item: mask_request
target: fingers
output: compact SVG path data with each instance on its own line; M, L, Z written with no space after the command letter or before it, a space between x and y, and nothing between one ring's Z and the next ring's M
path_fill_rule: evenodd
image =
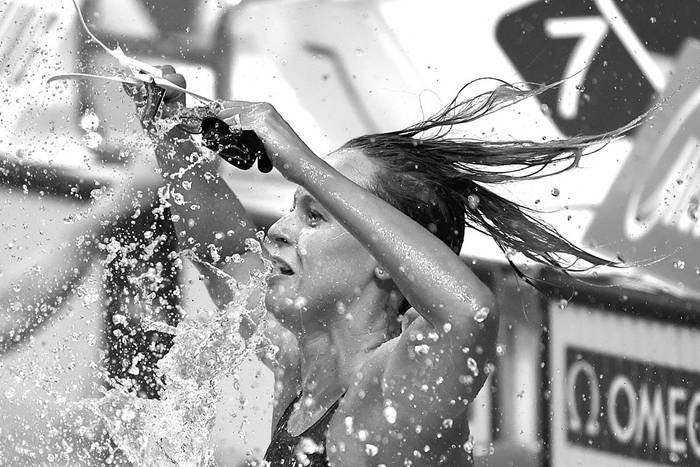
M137 103L141 103L145 101L147 93L146 92L146 87L144 83L138 82L137 84L123 83L122 82L122 86L127 95L131 98Z
M176 72L175 68L170 65L160 65L156 67L163 71L163 78L182 88L186 88L186 80L184 76ZM183 93L173 89L166 89L164 97L164 102L176 102L184 105L185 101L185 96Z
M240 115L240 111L237 110L231 107L221 110L217 115L217 117L222 120L225 120L230 119L236 115Z
M186 88L186 81L183 75L177 73L173 67L169 65L160 65L155 67L162 70L163 74L162 78L182 88ZM141 97L146 95L146 83L139 81L137 84L123 83L123 87L125 91L129 96L138 101L144 99L138 99ZM165 89L164 101L169 102L179 102L181 98L184 105L184 94L181 92L174 89Z
M164 77L167 74L174 74L176 73L175 69L172 65L166 64L164 65L157 65L156 68L160 69L163 73Z
M173 89L166 89L164 99L169 102L179 102L184 104L185 95L183 92ZM175 73L171 74L165 74L163 78L184 89L186 88L186 82L185 78L180 74Z
M234 117L243 113L249 113L252 109L255 104L250 102L242 101L224 101L221 103L222 109L217 115L218 119L225 120Z
M274 107L270 104L266 102L252 102L236 100L237 101L224 101L220 103L221 108L220 113L231 115L236 113L257 114L271 112L275 111Z

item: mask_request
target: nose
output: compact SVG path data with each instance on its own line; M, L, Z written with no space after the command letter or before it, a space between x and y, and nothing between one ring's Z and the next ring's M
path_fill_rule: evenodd
M284 216L274 223L268 230L268 237L276 246L287 245L293 245L293 225L288 216Z

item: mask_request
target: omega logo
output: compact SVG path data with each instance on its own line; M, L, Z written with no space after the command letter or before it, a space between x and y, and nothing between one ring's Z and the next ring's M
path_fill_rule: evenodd
M565 396L568 438L570 442L589 448L613 452L642 459L657 460L672 458L685 459L684 465L700 465L700 374L644 362L638 362L621 357L568 348L568 365L563 390Z

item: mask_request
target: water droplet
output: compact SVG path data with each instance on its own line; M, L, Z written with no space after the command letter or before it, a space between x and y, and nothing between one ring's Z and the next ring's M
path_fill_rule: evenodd
M568 300L564 299L561 299L559 303L559 307L561 310L565 309L568 305Z
M419 355L425 355L429 352L430 348L427 344L419 344L421 345L416 345L414 348L415 353Z
M396 422L397 414L397 410L390 406L388 406L384 408L383 413L384 417L387 421L389 424L393 424Z
M479 369L477 363L475 359L470 357L467 361L467 366L468 368L475 377L479 375Z
M136 412L132 409L128 407L122 410L121 419L124 421L128 422L132 420L136 417Z
M558 197L560 194L560 190L556 187L551 190L551 195L554 197Z
M485 321L488 316L491 310L487 307L481 307L474 316L474 320L479 323L481 323Z
M463 448L466 452L470 454L473 452L474 446L474 440L473 435L470 435L468 440L463 444Z
M246 238L244 244L245 242L245 246L246 250L256 254L261 254L262 250L262 248L260 242L255 239L251 238Z
M468 375L460 375L458 379L461 384L466 385L471 385L473 382L473 377Z
M73 213L71 213L63 218L63 222L67 224L71 224L76 222L80 220L80 217L77 215Z
M309 455L319 453L317 454L322 454L324 450L323 446L318 444L310 438L304 436L296 447L295 454L300 465L310 465Z
M91 189L90 195L94 200L98 200L99 199L105 194L105 190L103 189L93 189L92 191Z
M172 195L173 202L178 205L183 205L185 202L184 198L182 194L177 192L173 192Z

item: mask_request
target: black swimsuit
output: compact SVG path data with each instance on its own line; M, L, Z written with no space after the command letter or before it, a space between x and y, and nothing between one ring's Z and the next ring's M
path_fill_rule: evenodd
M298 462L297 451L304 452L303 445L297 447L302 439L307 438L320 447L313 452L302 454L302 461L306 460L310 463L304 462L300 465L311 467L329 467L328 460L325 454L327 432L331 419L339 404L340 399L335 402L317 422L298 436L291 436L286 428L288 420L294 405L301 397L301 393L290 403L278 423L264 458L273 467L281 466L296 467Z

